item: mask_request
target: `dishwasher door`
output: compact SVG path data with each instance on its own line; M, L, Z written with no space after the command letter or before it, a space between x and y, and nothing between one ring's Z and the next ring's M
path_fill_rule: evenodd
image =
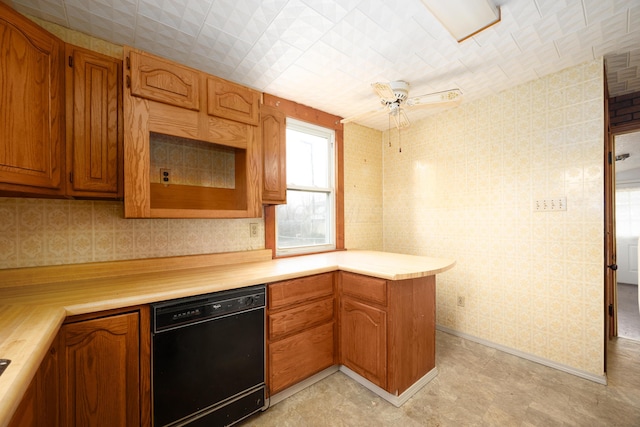
M190 425L223 426L230 425L265 407L265 310L264 306L202 320L197 314L211 310L204 305L190 304L175 312L174 318L196 313L196 318L193 323L183 324L176 328L152 333L152 399L154 426L173 426ZM254 302L255 296L248 297L234 294L229 305L246 304L246 300ZM224 303L208 300L207 304L224 310Z

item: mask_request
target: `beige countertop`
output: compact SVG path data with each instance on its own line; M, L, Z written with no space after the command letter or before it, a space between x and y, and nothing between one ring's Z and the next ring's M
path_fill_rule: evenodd
M11 359L11 363L0 377L0 427L7 424L33 377L66 316L90 313L265 283L339 270L362 274L390 280L401 280L438 274L452 268L455 264L454 260L368 251L343 251L272 260L270 251L263 250L244 253L220 254L147 260L121 261L102 263L0 270L0 358Z

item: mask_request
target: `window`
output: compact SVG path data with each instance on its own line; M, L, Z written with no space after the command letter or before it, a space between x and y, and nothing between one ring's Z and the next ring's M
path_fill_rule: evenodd
M287 204L278 206L276 210L276 254L282 255L324 251L336 249L335 234L335 166L335 134L334 130L287 118L286 146L287 154L286 164L287 172Z

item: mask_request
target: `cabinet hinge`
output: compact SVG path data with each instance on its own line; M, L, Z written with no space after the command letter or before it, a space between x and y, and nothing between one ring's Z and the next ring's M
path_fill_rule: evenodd
M126 84L127 88L130 88L131 86L131 81L130 76L126 76Z
M613 316L614 312L613 308L613 304L609 304L608 308L608 312L609 316Z
M130 63L130 57L126 57L126 65L127 69L130 69L131 68Z
M610 150L608 153L608 164L610 165L614 164L612 162L612 153Z
M73 58L74 57L70 56L69 55L68 62L69 67L73 67Z
M69 179L70 183L73 183L73 172L70 172L69 175Z

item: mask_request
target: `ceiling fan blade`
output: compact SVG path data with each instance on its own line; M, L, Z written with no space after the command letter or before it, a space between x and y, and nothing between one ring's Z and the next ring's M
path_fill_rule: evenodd
M410 126L410 122L406 114L403 109L399 109L389 114L393 117L393 119L397 128L400 129L406 128Z
M372 83L371 85L373 89L381 99L382 98L386 100L395 101L396 97L392 88L390 84L388 83L376 82L378 83Z
M385 107L381 107L381 108L352 116L339 120L341 121L339 122L343 124L352 122L367 118L381 113L387 110Z
M449 90L407 98L406 105L410 106L431 104L435 104L453 102L459 102L462 96L462 92L458 89Z

